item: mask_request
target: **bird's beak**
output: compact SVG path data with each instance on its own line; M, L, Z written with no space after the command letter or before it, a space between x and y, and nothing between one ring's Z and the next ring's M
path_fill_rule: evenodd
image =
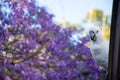
M93 31L89 31L89 33L91 40L96 41L96 35Z

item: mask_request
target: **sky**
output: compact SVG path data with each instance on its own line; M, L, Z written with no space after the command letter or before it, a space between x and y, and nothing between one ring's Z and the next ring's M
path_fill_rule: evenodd
M48 12L49 12L55 15L54 20L57 22L61 22L68 21L72 23L79 23L77 24L81 23L82 20L85 19L87 12L94 8L102 10L105 14L107 14L111 15L112 10L113 0L38 0L37 4L41 6L45 6L47 8Z

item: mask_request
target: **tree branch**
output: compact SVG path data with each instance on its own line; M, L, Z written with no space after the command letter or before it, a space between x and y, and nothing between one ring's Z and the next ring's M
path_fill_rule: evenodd
M51 41L51 39L50 38L45 41L45 43L41 44L41 42L43 38L46 34L46 32L45 32L41 34L39 38L40 41L38 42L42 45L39 49L39 50L36 51L38 52L33 53L30 55L24 58L15 60L14 59L10 61L11 62L9 63L14 65L25 61L31 58L33 58L33 57L38 55L38 53L40 53L42 49L44 49L49 41ZM6 59L4 57L0 57L0 62L6 62ZM9 43L8 45L14 44L12 43L19 41L17 40L14 41ZM6 50L6 49L7 48L3 49ZM19 53L19 52L18 51L18 53ZM7 56L6 55L6 57L7 57Z
M51 40L49 38L42 46L36 53L37 54L33 53L31 53L33 54L29 56L22 59L14 60L13 59L10 63L14 65L25 61L29 59L34 57L34 56L38 55L39 52L46 47L47 43Z

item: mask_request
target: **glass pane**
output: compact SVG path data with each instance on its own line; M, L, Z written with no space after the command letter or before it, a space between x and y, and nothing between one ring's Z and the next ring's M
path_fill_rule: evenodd
M102 80L107 79L108 65L108 56L110 33L111 20L112 8L113 0L0 0L0 57L0 80L98 80Z

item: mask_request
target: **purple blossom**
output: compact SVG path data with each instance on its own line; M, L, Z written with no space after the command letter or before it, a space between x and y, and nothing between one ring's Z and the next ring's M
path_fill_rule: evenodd
M0 70L0 80L4 74L5 79L13 80L17 79L24 80L98 80L99 76L99 74L102 74L101 70L94 60L93 59L91 55L90 50L85 44L89 41L88 37L81 38L77 40L83 42L76 45L71 44L70 39L71 35L72 36L73 32L70 28L66 28L64 29L59 26L55 23L53 21L53 15L47 12L47 10L43 7L39 7L35 4L35 0L7 0L7 2L9 5L12 11L9 15L7 19L5 19L4 18L4 13L0 8L0 19L4 19L1 23L0 32L0 48L1 52L5 54L5 53L13 56L12 59L23 59L33 54L39 54L27 60L17 64L13 65L10 63L11 59L9 55L7 58L3 56L7 61L8 62L0 62L0 68L4 66L5 71L1 73L1 68ZM52 39L51 40L44 48L41 52L40 50L41 46L45 43L48 38ZM44 37L43 37L41 41L40 40L40 34L44 33L45 31L46 33ZM10 36L13 36L14 38L11 42L8 40ZM4 28L3 26L6 25L10 27ZM88 78L90 79L86 79L86 75ZM40 27L36 26L40 25Z

